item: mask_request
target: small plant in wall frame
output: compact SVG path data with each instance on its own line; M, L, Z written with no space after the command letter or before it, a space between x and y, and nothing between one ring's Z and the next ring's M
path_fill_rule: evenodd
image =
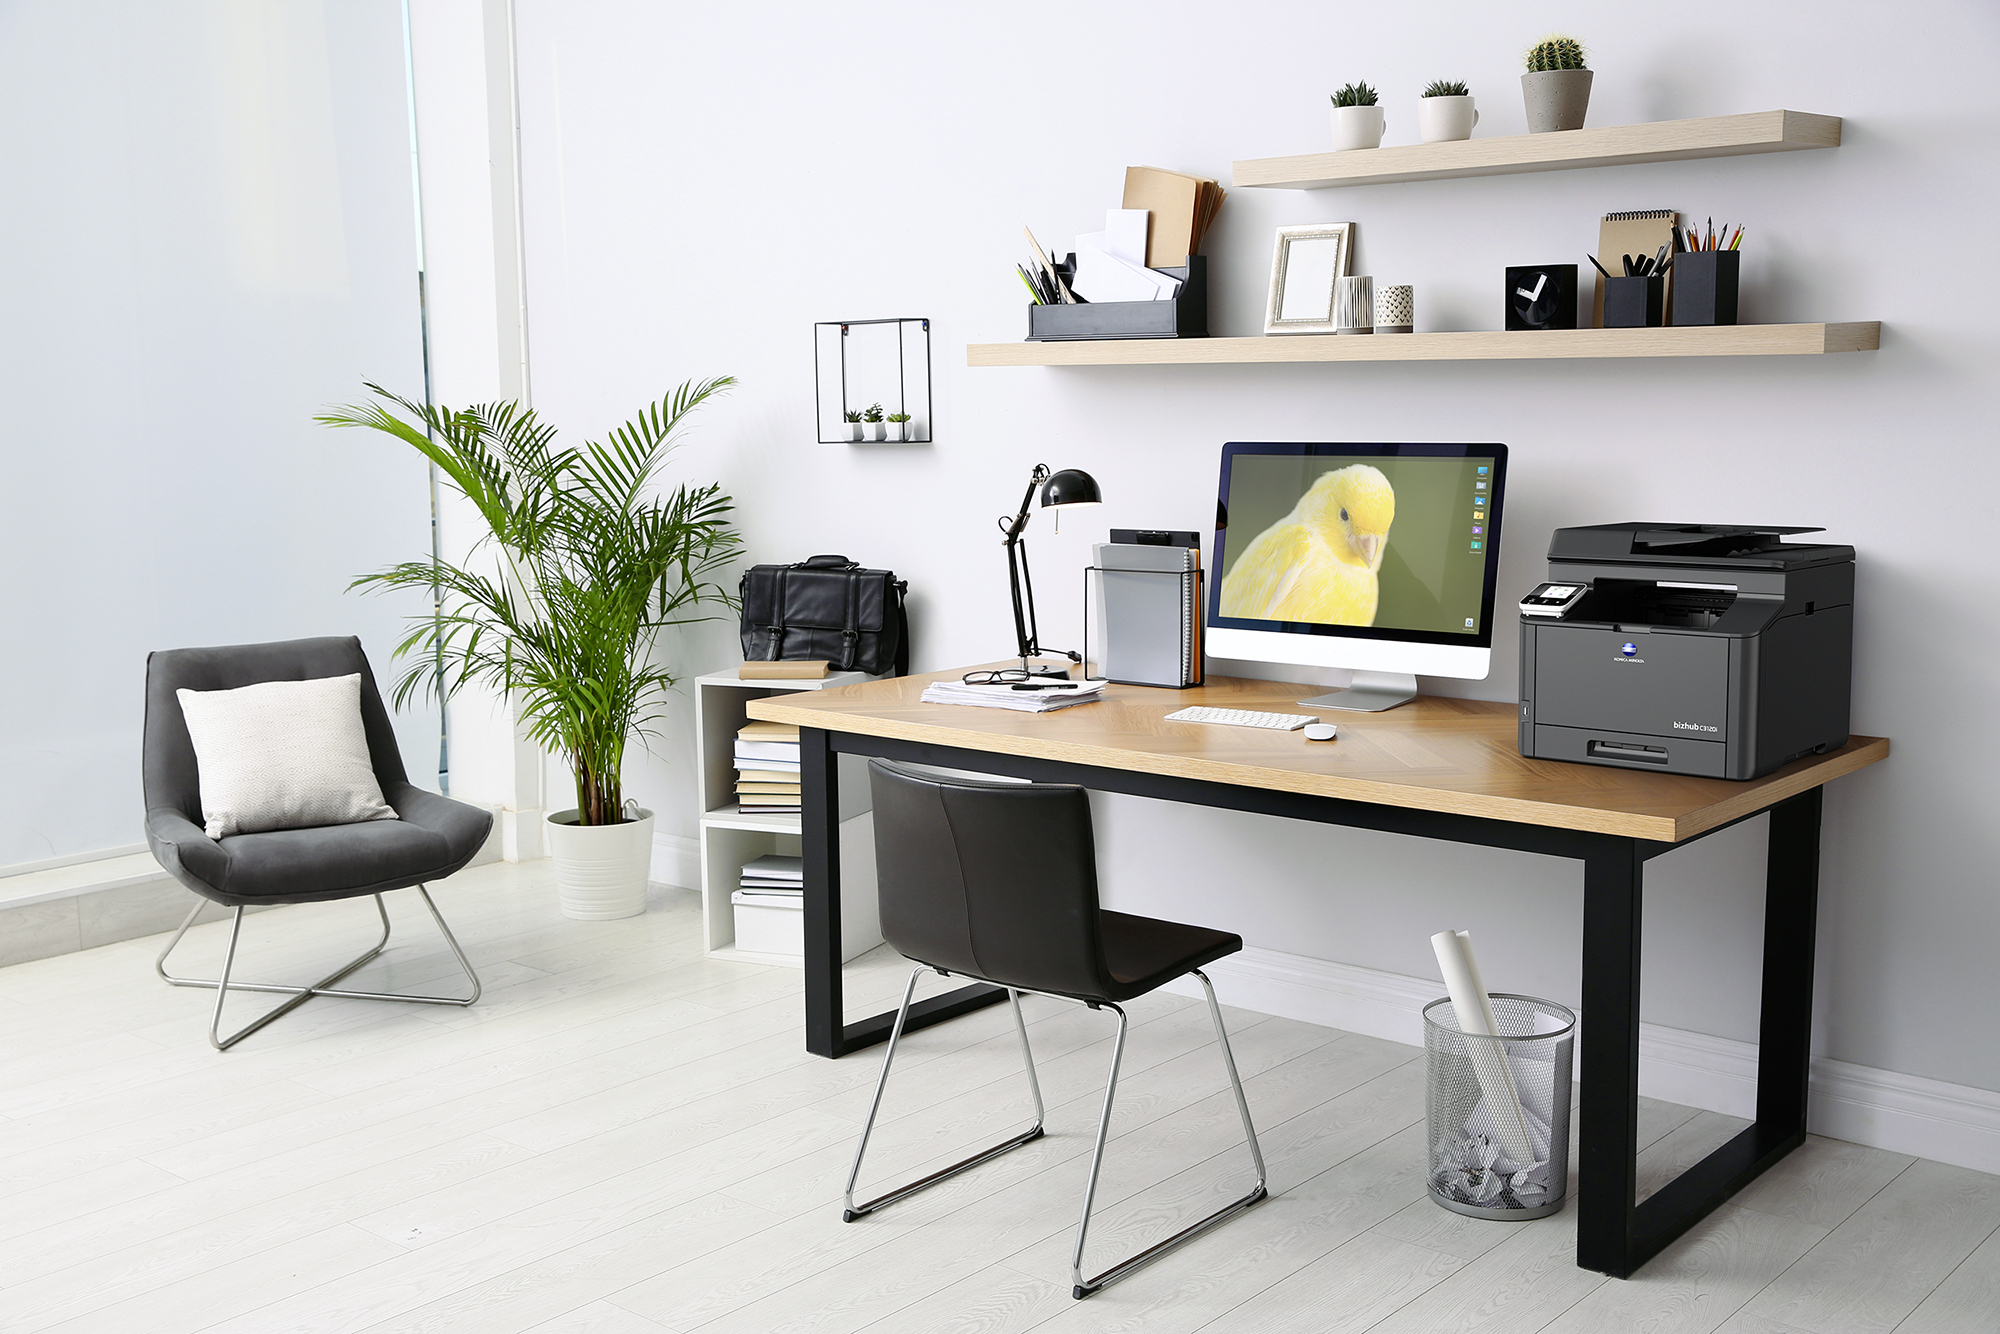
M891 441L906 441L914 435L914 430L911 424L911 414L903 412L887 414L885 420L886 440Z
M863 439L862 413L857 410L846 410L842 414L845 437L851 441L859 441Z
M878 401L862 411L861 417L864 427L863 439L877 441L884 439L884 408Z

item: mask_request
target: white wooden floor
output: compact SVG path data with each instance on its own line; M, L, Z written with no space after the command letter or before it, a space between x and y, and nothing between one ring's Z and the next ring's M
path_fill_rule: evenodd
M1031 1029L1049 1112L1049 1137L881 1214L843 1226L837 1197L878 1064L874 1052L833 1063L802 1055L798 972L701 959L694 896L669 891L643 919L586 925L558 916L546 865L477 867L436 890L487 985L470 1011L320 999L224 1055L203 1040L209 993L167 988L150 971L158 937L0 970L0 1330L246 1334L424 1331L565 1334L905 1331L1583 1331L1996 1331L2000 1318L2000 1178L1817 1138L1627 1283L1574 1268L1574 1211L1524 1225L1459 1219L1424 1198L1421 1052L1400 1045L1238 1010L1228 1016L1271 1172L1272 1201L1084 1303L1071 1300L1066 1262L1108 1048L1109 1017L1030 998ZM1246 1188L1248 1163L1201 1006L1159 995L1137 1003L1090 1261L1097 1269ZM904 1180L1024 1124L1027 1102L1005 1008L991 1008L906 1041L865 1185ZM285 907L247 920L244 975L312 977L369 942L366 904ZM1664 1104L1646 1106L1642 1171L1653 1188L1741 1123ZM406 988L452 986L451 965L416 904L391 896L402 943L358 978ZM848 973L854 1015L888 1006L906 976L899 961L874 956ZM198 927L177 958L192 973L221 954L222 925Z

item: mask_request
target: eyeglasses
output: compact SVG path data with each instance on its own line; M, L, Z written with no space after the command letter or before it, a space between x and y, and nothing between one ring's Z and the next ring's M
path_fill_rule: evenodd
M969 672L963 675L962 682L969 685L1023 683L1030 680L1030 674L1023 668L1010 668Z

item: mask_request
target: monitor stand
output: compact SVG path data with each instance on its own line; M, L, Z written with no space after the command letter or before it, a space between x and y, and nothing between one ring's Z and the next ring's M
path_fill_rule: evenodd
M1414 674L1370 671L1354 671L1350 688L1299 701L1302 706L1350 711L1376 712L1388 710L1411 701L1417 696L1417 682Z

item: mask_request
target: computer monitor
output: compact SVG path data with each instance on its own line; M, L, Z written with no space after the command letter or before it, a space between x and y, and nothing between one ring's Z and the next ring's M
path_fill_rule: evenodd
M1354 687L1300 702L1310 706L1378 712L1415 698L1415 674L1477 679L1488 675L1507 455L1503 444L1333 443L1231 443L1223 445L1207 614L1207 653L1222 657L1355 670Z

